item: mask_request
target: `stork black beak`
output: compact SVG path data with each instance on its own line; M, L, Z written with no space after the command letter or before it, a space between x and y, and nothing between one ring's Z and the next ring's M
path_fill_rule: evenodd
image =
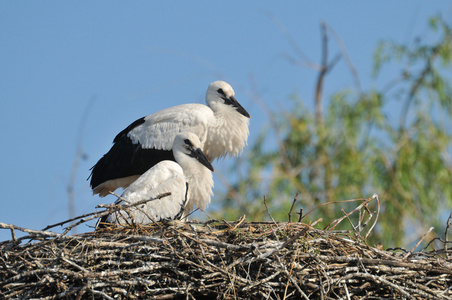
M195 158L202 164L206 167L213 172L215 172L213 167L209 161L200 148L196 148L198 149L193 149L190 156L194 157Z
M232 96L228 98L224 97L225 104L230 105L231 105L236 108L237 111L244 116L250 118L250 117L249 113L245 110L235 98L236 97Z

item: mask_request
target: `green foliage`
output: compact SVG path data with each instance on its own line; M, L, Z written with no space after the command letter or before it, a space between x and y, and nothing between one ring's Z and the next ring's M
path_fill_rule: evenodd
M263 130L241 165L242 169L237 181L227 193L222 215L228 218L235 218L246 213L249 220L261 220L267 217L263 201L264 195L274 219L285 220L294 196L298 194L304 209L308 210L323 203L371 196L374 192L380 195L381 207L378 226L373 235L373 241L396 247L412 241L402 239L409 231L406 225L408 220L423 230L434 225L437 232L442 232L445 221L438 217L452 208L452 166L451 159L452 91L450 83L452 56L452 27L439 17L430 19L431 32L435 35L436 43L423 42L419 37L413 44L404 45L391 41L378 44L374 57L374 76L378 79L387 65L400 67L401 71L397 78L369 91L346 89L338 91L328 100L321 116L305 107L297 96L293 96L294 107L290 112L274 113L272 127ZM347 210L356 207L356 202L318 207L305 222L323 218L323 225L342 215L341 208ZM319 107L323 107L322 98L314 99ZM271 145L269 141L277 140L277 147ZM274 134L269 137L271 129Z

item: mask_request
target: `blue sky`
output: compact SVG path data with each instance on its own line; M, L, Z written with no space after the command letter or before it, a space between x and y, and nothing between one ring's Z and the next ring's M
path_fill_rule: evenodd
M250 144L267 122L266 115L258 103L253 100L250 91L255 86L269 109L290 108L289 95L297 91L306 102L312 100L316 71L291 65L284 57L294 52L278 24L282 24L306 55L316 63L320 57L320 21L326 21L342 39L366 89L376 83L369 81L372 67L372 56L378 41L386 39L408 42L418 34L427 33L426 22L428 17L441 13L451 18L452 4L448 1L310 1L252 1L190 1L129 1L1 1L0 6L0 129L2 140L0 151L1 197L0 222L36 229L67 219L67 188L76 153L78 129L87 106L91 105L82 132L80 145L87 158L78 165L75 184L76 215L93 211L97 204L115 201L111 196L103 199L92 196L88 181L89 169L110 147L115 135L134 120L164 108L190 102L204 103L205 92L209 82L220 79L229 82L236 90L236 97L252 116ZM327 80L326 93L352 85L354 81L342 62ZM214 163L217 174L222 173L228 162ZM10 238L9 230L0 230L0 241ZM221 186L220 180L215 179L216 186Z

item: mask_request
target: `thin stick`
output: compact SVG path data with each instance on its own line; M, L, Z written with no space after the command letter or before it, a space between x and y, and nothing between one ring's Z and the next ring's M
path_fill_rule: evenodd
M134 207L139 205L144 204L150 201L154 201L168 196L172 193L168 192L149 199L142 200L137 202L125 205L115 204L111 206L110 206L105 210L94 215L86 219L81 219L80 221L69 226L66 229L63 233L63 235L67 234L72 228L88 221L117 212L121 210L126 210L127 208ZM117 197L122 200L126 200L119 196ZM115 193L109 192L113 194ZM101 207L100 205L97 207Z
M370 199L366 198L357 198L355 199L346 200L336 201L332 201L320 204L310 210L305 214L303 215L302 219L309 215L312 212L320 207L329 205L334 204L344 203L360 201L367 201Z
M295 261L297 257L299 248L299 244L298 244L295 252L294 257L292 261L288 277L285 289L284 294L283 300L285 300L286 299L287 291L292 273Z
M212 232L212 234L224 233L225 232L229 231L233 231L237 229L245 220L246 219L246 215L243 215L234 226L229 225L224 219L223 222L229 227L227 228L226 229Z
M409 256L413 254L414 250L418 247L425 238L434 228L435 227L430 227L429 229L424 235L416 244L408 253L406 253L404 257L403 258L403 259L407 259Z
M267 213L275 225L276 224L277 224L275 220L272 216L267 205L266 201L266 197L264 195L263 200L264 198L264 203Z
M351 299L350 296L347 285L344 281L344 287L346 294L346 295L347 298L345 299L350 300Z
M297 222L300 223L303 217L304 217L303 214L303 208L300 208L300 211L296 214L299 214L299 218Z
M10 229L11 229L12 240L13 239L15 241L16 241L16 237L14 228L12 225Z
M448 240L448 233L449 229L452 224L452 212L451 212L448 218L446 225L444 237L444 249L447 257L449 256L448 253L448 246L447 248Z
M84 214L83 215L72 218L67 220L50 225L41 230L45 231L52 228L63 225L64 224L77 220L81 218L83 218L94 215L98 214L100 212L94 212L90 213Z
M292 221L292 216L291 218L292 211L294 207L296 200L297 202L298 193L297 193L293 200L290 210L288 214L289 221L287 222L291 223Z
M376 226L378 219L380 211L380 203L378 195L375 192L372 197L372 201L373 200L375 199L377 203L377 210L374 222L366 234L364 238L364 239L366 242L369 235L375 226Z
M366 199L364 199L365 201L357 207L350 212L344 216L338 219L332 221L329 225L324 228L326 229L333 229L346 218L350 215L359 210L370 202L375 199L374 197L375 195L370 198ZM343 202L347 202L349 201L345 201Z
M25 228L10 224L0 223L0 228L7 229L15 229L24 232L39 235L51 237L55 237L59 235L60 234L48 231L44 231L29 229Z

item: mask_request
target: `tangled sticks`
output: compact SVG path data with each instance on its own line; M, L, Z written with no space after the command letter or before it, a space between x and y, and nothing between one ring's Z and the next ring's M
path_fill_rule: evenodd
M132 224L125 228L108 228L101 231L69 236L48 231L38 231L28 230L28 239L35 239L30 243L22 244L18 239L2 242L0 246L0 298L10 299L23 298L48 299L137 299L141 298L160 299L250 299L359 299L363 298L408 299L452 299L452 262L450 258L451 251L446 248L428 252L400 251L384 251L367 245L360 236L362 226L366 221L363 216L363 223L354 225L352 231L334 230L335 222L331 222L329 229L321 230L300 222L245 222L245 218L232 222L220 221L156 224L144 227ZM364 216L368 203L379 198L369 198L362 201L359 210ZM14 230L27 230L16 226ZM4 228L12 225L2 224Z

